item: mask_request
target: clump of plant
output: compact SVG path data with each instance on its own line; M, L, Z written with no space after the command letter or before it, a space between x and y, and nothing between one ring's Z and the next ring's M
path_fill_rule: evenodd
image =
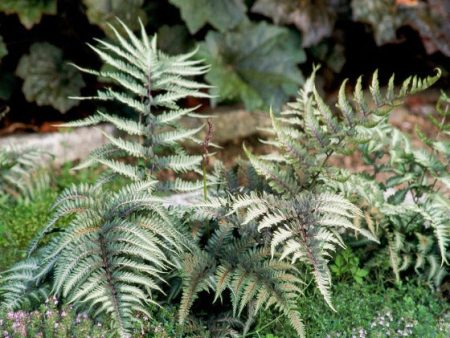
M368 274L368 270L360 267L360 260L358 256L348 248L338 254L330 267L333 274L339 281L344 282L353 281L359 284L363 284L365 278Z
M19 338L52 337L90 337L94 338L111 337L118 337L111 329L109 323L103 320L94 320L85 312L77 312L72 305L63 305L54 297L47 298L36 310L0 311L0 331L3 337ZM160 309L158 311L154 308L155 315L153 319L146 316L141 316L142 324L135 323L131 331L130 337L141 337L148 336L160 338L175 337L181 337L180 333L180 329L176 324L171 314L168 310Z
M163 300L179 304L178 321L188 332L199 330L214 337L248 332L258 312L265 308L276 309L284 315L299 336L305 335L298 304L305 283L312 280L332 310L330 259L338 247L345 247L343 234L355 234L376 242L376 235L357 221L365 214L339 191L333 193L334 183L349 181L348 175L327 163L332 154L348 151L353 144L364 144L377 128L393 103L408 94L426 88L440 76L404 82L401 93L394 93L393 80L389 83L387 97L381 97L376 73L370 90L377 105L374 109L366 108L360 81L355 92L356 108L348 102L343 83L339 97L339 114L334 115L314 88L314 72L298 95L299 99L277 117L272 114L272 138L265 141L276 149L268 155L256 156L246 149L250 163L229 171L218 168L212 175L199 168L204 156L188 154L181 144L185 139L200 142L195 136L200 129L182 129L177 121L183 116L192 114L193 109L182 109L177 102L187 96L208 97L203 91L209 87L187 78L205 73L209 68L193 58L194 52L179 56L168 56L157 50L156 38L149 39L142 25L139 38L124 24L120 22L124 35L111 26L117 40L115 44L100 40L97 47L90 46L112 70L98 71L80 68L84 72L111 79L114 86L99 90L95 97L83 98L118 103L135 113L128 119L100 110L93 116L65 126L93 125L105 121L112 123L128 137L105 134L110 142L92 153L88 160L79 166L102 165L108 168L95 184L74 186L63 192L54 204L52 217L30 246L28 258L12 267L2 280L3 307L14 308L26 303L30 296L55 295L80 311L87 311L94 317L104 315L112 319L112 326L120 336L129 336L135 322L143 323L143 316L150 316L149 307ZM206 186L203 199L186 206L172 205L164 197L179 191L199 191ZM126 183L115 189L106 184L118 176L126 177ZM175 180L168 180L162 174L171 170L179 175ZM186 173L195 177L194 182L182 176Z
M128 120L99 110L97 115L67 125L74 126L90 125L106 120L132 136L127 139L106 135L110 143L94 152L81 167L100 163L109 169L92 185L83 184L66 189L54 203L53 216L32 242L28 251L29 257L11 268L2 280L3 306L8 309L18 307L28 301L30 294L42 295L52 294L73 305L80 311L88 310L95 316L108 313L113 321L113 327L122 336L126 336L132 327L138 313L150 317L148 306L155 302L155 293L164 293L162 288L168 271L178 265L179 252L189 250L178 228L178 220L170 215L161 198L155 195L174 190L189 190L203 187L201 182L194 183L178 178L174 182L156 180L156 176L164 170L172 170L179 173L202 171L198 168L203 156L189 156L178 143L185 139L192 139L201 128L186 130L180 128L176 122L183 116L192 113L193 109L181 109L176 102L186 96L208 97L200 89L208 87L185 78L203 73L207 68L198 61L190 59L194 53L172 57L167 56L156 49L156 37L150 41L143 27L139 38L123 23L119 22L125 32L126 38L112 27L118 41L116 45L98 40L102 48L92 47L113 70L100 73L92 70L82 70L114 80L118 87L99 91L93 99L118 102L137 114ZM117 191L104 184L119 175L128 179Z
M50 155L44 151L33 147L3 147L0 151L0 200L10 198L26 200L30 200L34 196L46 188L49 183L49 178L45 162L50 159ZM0 121L3 116L0 112Z
M370 258L377 262L387 256L396 281L399 282L402 274L411 271L423 276L432 284L439 286L448 272L448 244L450 240L450 191L449 168L450 150L448 117L450 113L448 97L443 93L437 105L436 117L430 116L436 129L435 135L428 137L417 128L416 134L421 143L413 145L409 137L390 124L387 118L382 118L377 127L372 129L369 140L358 148L366 165L365 170L351 175L347 181L335 185L336 189L344 193L364 209L364 215L356 220L360 224L365 224L381 241L381 247L372 247Z

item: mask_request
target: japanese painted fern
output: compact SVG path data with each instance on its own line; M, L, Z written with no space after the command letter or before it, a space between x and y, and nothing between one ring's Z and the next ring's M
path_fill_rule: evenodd
M101 122L110 122L119 130L135 138L123 138L105 134L109 143L93 152L78 168L101 164L107 167L111 174L122 175L134 181L139 181L153 178L163 170L171 170L179 174L191 171L202 173L199 168L202 156L187 154L179 144L183 139L199 142L194 136L203 128L183 129L177 124L180 118L187 115L193 116L193 112L196 108L181 108L176 102L188 96L206 98L210 96L203 92L208 86L197 82L188 78L204 74L209 69L201 61L192 59L196 51L184 55L168 56L158 50L156 36L149 39L141 22L141 36L136 36L126 25L119 21L126 35L122 36L114 27L110 26L117 39L117 44L97 39L98 46L89 45L110 70L104 71L97 71L76 66L81 71L105 78L117 86L100 90L95 97L76 97L82 100L91 100L110 101L121 104L124 108L133 110L133 116L129 118L120 117L110 112L99 110L96 115L85 119L64 124L67 127L75 127L95 125ZM161 186L170 191L187 191L201 188L201 182L188 182L179 177L171 182L165 182ZM121 159L127 158L126 162Z

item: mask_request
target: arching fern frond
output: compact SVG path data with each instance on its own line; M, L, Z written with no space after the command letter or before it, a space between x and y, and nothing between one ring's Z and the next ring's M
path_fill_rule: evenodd
M48 244L27 260L16 265L3 278L1 290L8 306L12 307L19 304L13 300L32 285L39 286L45 281L51 281L52 292L80 309L87 310L96 315L101 313L110 315L120 336L126 336L138 312L149 316L147 305L155 302L155 294L162 292L162 284L168 269L178 257L183 247L184 240L178 230L175 222L162 206L163 201L151 193L157 182L149 181L142 181L125 186L116 192L109 192L101 186L84 185L71 187L61 194L54 205L54 216L42 232L49 232L56 227L58 220L68 214L73 215L67 227L60 229Z

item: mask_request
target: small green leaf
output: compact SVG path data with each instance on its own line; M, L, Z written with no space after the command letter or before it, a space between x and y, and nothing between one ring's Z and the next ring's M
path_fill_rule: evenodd
M414 174L410 173L409 173L405 175L399 175L390 177L387 181L386 183L386 187L390 188L401 184L410 180L414 178L415 176Z

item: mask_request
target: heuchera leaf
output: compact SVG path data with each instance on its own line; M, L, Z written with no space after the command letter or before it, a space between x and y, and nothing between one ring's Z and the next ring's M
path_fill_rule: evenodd
M335 19L335 10L329 0L310 1L312 0L257 0L251 10L256 13L264 15L272 18L275 24L294 24L302 33L304 47L315 45L325 38L330 36L333 30Z
M387 1L359 0L352 0L351 4L353 13L354 20L363 22L368 24L373 28L375 40L378 45L392 42L396 40L396 33L397 29L403 26L409 26L418 32L421 37L425 48L428 54L432 54L438 50L450 57L450 20L448 20L449 4L447 0L435 0L424 2L417 2L407 5L401 2Z
M168 1L180 9L182 18L186 23L191 34L195 33L208 23L221 32L234 28L246 18L246 7L243 0L170 0Z
M78 70L66 63L63 59L62 51L58 48L48 43L35 43L30 48L30 54L21 57L15 74L24 80L22 90L28 102L35 102L39 105L49 105L63 113L67 112L71 108L78 105L78 101L68 99L69 95L80 95L80 89L85 85L81 75Z
M299 85L304 82L303 75L296 65L306 60L305 54L301 47L301 42L298 34L286 28L274 26L263 22L257 24L249 23L241 25L238 30L225 33L209 32L204 43L200 46L200 53L211 66L211 70L206 76L207 81L216 87L219 101L240 99L244 102L247 109L251 110L272 107L276 112L290 95L294 95L298 89Z
M121 31L121 26L117 24L117 18L124 22L131 30L137 30L139 27L138 17L145 24L147 21L147 17L143 8L144 0L83 0L83 2L87 8L86 10L86 14L90 23L97 25L110 37L115 36L109 26L111 24Z
M192 39L187 28L183 25L176 25L172 26L164 25L159 28L157 35L158 37L158 48L164 52L170 55L175 55L188 52L188 51L193 49L194 44Z
M21 23L28 29L30 29L36 24L40 22L43 15L46 14L50 14L54 15L57 11L57 5L56 0L35 0L31 1L15 0L0 0L0 12L4 12L7 14L17 14Z

